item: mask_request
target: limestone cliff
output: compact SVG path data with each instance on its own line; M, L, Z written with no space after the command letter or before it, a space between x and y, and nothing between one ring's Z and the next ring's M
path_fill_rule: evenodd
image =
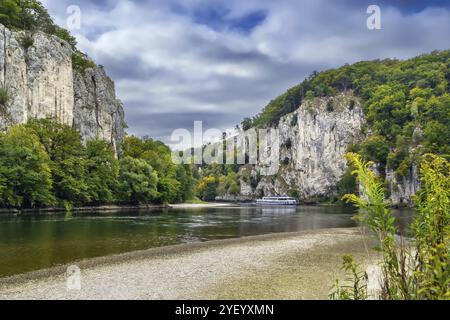
M271 129L278 129L280 138L279 143L280 151L279 168L265 168L261 165L247 166L241 170L241 193L243 197L253 198L264 195L286 194L294 189L299 198L304 200L319 197L330 197L336 193L336 186L346 168L346 161L344 157L349 144L359 140L364 122L364 117L360 105L359 99L348 92L329 98L313 99L302 104L296 111L281 118L277 127ZM261 171L278 172L273 175L261 175ZM270 165L277 165L274 160Z
M345 172L347 165L344 157L350 144L362 141L364 136L363 129L365 122L364 114L361 107L361 100L350 91L327 98L317 98L304 102L296 111L281 118L278 125L268 130L278 129L279 135L279 158L270 162L269 167L261 165L247 165L239 170L241 194L235 198L227 194L221 199L228 200L239 200L254 199L258 197L296 193L299 199L306 201L315 201L324 198L331 198L337 195L337 185ZM412 168L410 174L401 181L397 181L395 173L388 170L385 177L389 183L392 204L411 204L411 199L420 187L417 176L417 168ZM275 173L270 175L263 175L263 171ZM270 149L278 149L271 145Z
M74 70L72 66L72 50L70 45L56 37L39 32L12 31L0 24L0 87L6 91L9 98L6 104L0 107L0 130L4 130L13 124L26 122L29 118L56 118L61 122L73 126L78 129L84 139L92 138L98 136L110 142L115 148L124 136L124 115L122 105L116 98L113 82L109 79L103 69L99 67L88 69L82 74Z
M110 142L113 147L117 150L117 143L123 140L125 134L124 129L124 113L122 103L115 97L115 89L113 81L108 77L102 67L92 69L87 69L84 73L74 72L74 93L75 97L74 104L74 126L81 134L84 139L88 139L98 137Z
M390 198L393 205L405 205L409 206L413 205L413 196L418 192L420 188L419 171L417 165L413 165L408 171L408 174L400 179L398 178L396 172L388 168L386 171L386 179L389 183Z

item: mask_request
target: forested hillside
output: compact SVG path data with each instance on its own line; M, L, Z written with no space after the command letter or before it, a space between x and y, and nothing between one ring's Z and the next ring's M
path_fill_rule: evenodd
M361 62L320 73L314 72L309 78L269 103L260 114L252 119L245 119L242 124L243 128L271 126L277 123L282 116L295 110L304 100L320 97L334 96L339 92L350 90L363 99L363 108L367 122L367 138L361 144L361 152L367 160L375 161L383 166L388 165L402 175L414 160L414 155L430 152L447 156L450 152L450 50L420 56L404 61L390 59Z

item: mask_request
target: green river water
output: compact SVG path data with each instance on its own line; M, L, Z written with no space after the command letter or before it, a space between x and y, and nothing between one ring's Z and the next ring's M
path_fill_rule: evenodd
M343 207L310 206L288 207L259 207L249 206L190 209L165 209L146 211L129 211L114 213L94 213L78 215L63 214L59 215L0 216L0 277L3 277L72 262L77 260L170 245L264 234L328 228L355 227L356 223L352 219L355 213L354 209ZM406 211L398 214L401 228L409 224L412 212Z

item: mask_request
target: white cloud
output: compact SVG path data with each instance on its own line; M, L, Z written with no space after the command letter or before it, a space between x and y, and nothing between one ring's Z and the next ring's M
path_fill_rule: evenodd
M366 12L364 6L352 6L347 2L314 1L275 1L257 0L249 1L227 0L151 1L102 1L103 6L95 2L79 0L83 15L82 28L77 36L79 46L100 64L104 65L116 82L119 97L124 101L131 133L165 136L169 135L170 131L183 125L188 126L201 115L209 119L217 117L212 123L226 127L232 127L244 117L258 113L267 102L293 85L303 80L312 70L321 70L360 60L391 57L405 58L437 49L450 49L450 13L448 9L436 8L406 15L394 8L382 6L382 30L369 31L366 27ZM267 18L250 32L240 32L230 27L216 28L196 23L195 14L197 8L226 7L224 20L237 19L255 11L267 12ZM57 22L65 21L65 1L45 0L46 4L57 17ZM162 121L161 125L154 121L149 127L149 118L162 116L162 114L172 114L174 126Z

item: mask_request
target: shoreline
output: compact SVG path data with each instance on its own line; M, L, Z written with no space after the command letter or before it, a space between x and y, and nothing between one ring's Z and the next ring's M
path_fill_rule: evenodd
M68 265L64 265L0 279L0 299L164 299L326 299L329 289L340 270L342 255L352 253L359 262L366 266L373 264L376 259L376 253L366 250L374 240L361 234L358 228L344 228L342 229L325 229L288 233L271 234L155 248L74 262L81 269L82 279L82 289L78 291L66 291L66 272Z
M98 206L76 207L71 209L70 212L75 213L91 213L100 212L111 213L116 212L138 210L144 211L149 210L147 211L162 209L193 209L216 208L233 208L252 205L254 203L244 202L210 202L208 203L186 203L176 204L154 205L110 205ZM43 208L41 209L0 209L0 217L5 216L16 216L39 215L51 215L65 213L68 211L63 208ZM310 206L317 207L347 207L341 204L325 203L302 203L296 206L299 207ZM391 206L390 209L413 209L413 207Z
M204 203L197 204L183 203L181 204L151 205L110 205L98 206L76 207L72 208L69 212L76 213L83 213L106 212L113 212L137 210L143 210L141 211L150 210L148 211L159 209L181 209L204 208L233 207L241 205L237 203ZM58 214L67 212L67 210L63 208L44 208L40 209L0 209L0 216L15 216L38 215L47 215Z
M113 212L117 211L138 210L148 210L170 208L170 205L122 205L107 205L103 206L76 207L73 208L69 211L73 213L94 212ZM11 216L34 215L49 215L62 213L69 212L64 208L43 208L41 209L0 209L0 216L6 216L11 215Z

